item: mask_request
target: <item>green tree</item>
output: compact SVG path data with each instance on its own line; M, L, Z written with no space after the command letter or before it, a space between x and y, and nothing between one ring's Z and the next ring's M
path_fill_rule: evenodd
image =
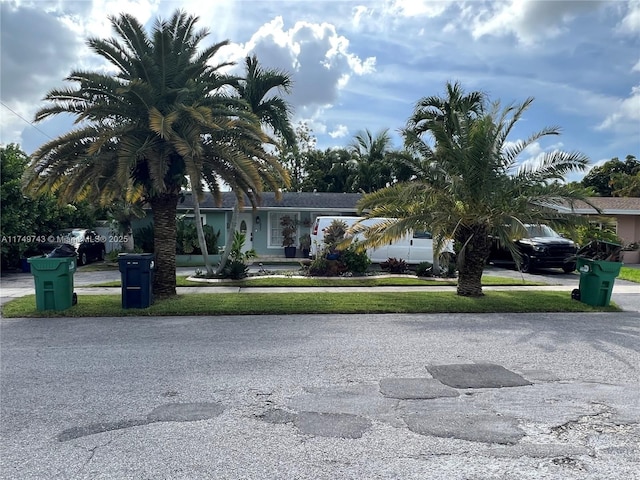
M316 143L316 139L312 132L311 128L304 122L300 122L295 128L295 144L285 143L279 147L279 154L281 161L288 171L291 178L291 183L290 187L291 191L300 191L308 188L305 181L308 176L309 157L317 152L315 148Z
M423 160L414 181L399 183L365 196L357 207L368 216L397 218L368 230L365 245L379 245L401 236L411 229L432 231L437 241L436 249L440 251L446 238L454 239L459 275L457 293L462 296L482 296L481 276L490 251L490 235L494 235L518 257L510 239L514 233L522 232L524 223L548 222L553 225L574 222L577 216L562 216L548 206L582 197L554 180L562 180L567 172L586 169L589 160L582 154L556 151L545 154L538 164L519 164L518 159L528 146L546 136L560 134L556 127L545 128L525 139L509 143L507 139L513 128L532 102L531 97L520 104L501 109L499 104L487 105L487 98L477 91L466 96L458 84L447 85L448 97L436 100L433 96L427 104L447 105L445 110L430 110L417 121L415 113L409 120L405 134L406 147ZM420 101L416 108L417 113L423 109L424 102Z
M2 268L15 268L20 258L31 251L36 252L34 248L38 242L60 228L69 227L93 227L95 223L95 212L93 206L85 201L74 204L59 204L56 198L48 193L29 197L22 192L22 177L29 160L27 155L15 143L0 147L1 166L0 179L0 202L2 206L2 214L0 218L0 235L3 239L1 250L2 254Z
M290 122L290 107L284 99L275 93L289 93L291 88L291 81L290 74L279 70L262 68L255 56L245 58L245 77L238 82L236 87L240 98L246 102L250 111L258 118L261 125L271 130L274 135L282 140L277 144L278 149L295 147L296 136ZM224 251L217 272L219 274L225 271L227 261L232 255L234 246L238 246L235 237L240 204L236 201L231 219ZM290 177L278 170L277 175L283 179L283 186L287 186ZM281 189L275 189L277 194Z
M392 164L391 160L392 152L392 141L387 129L385 129L375 134L367 130L357 134L347 148L352 156L352 160L355 165L355 174L352 179L351 190L369 193L385 186L392 181Z
M177 10L169 21L158 19L149 35L133 16L125 14L109 18L117 36L109 39L88 39L90 49L109 63L113 73L74 71L66 79L76 84L75 88L54 89L44 98L51 104L36 113L36 122L61 113L73 114L78 125L76 129L42 146L34 153L25 178L25 185L30 191L57 191L62 199L89 198L104 204L140 191L142 199L151 205L154 222L154 249L157 269L154 278L154 293L158 298L175 295L176 206L182 189L189 181L196 195L201 195L205 184L219 200L222 182L231 185L241 202L246 191L252 203L258 200L265 184L275 186L280 183L278 173L284 173L273 156L264 152L263 143L268 140L260 129L259 121L247 108L245 103L224 93L233 80L218 73L223 64L213 65L214 57L227 42L220 42L203 49L198 46L208 34L207 30L195 30L196 17Z
M351 154L344 148L334 148L323 151L319 150L311 150L305 156L305 165L304 163L305 176L302 182L302 191L330 192L352 192L353 183L352 178L355 173L355 166L352 160Z
M627 155L624 162L615 157L601 165L592 168L583 179L581 183L585 187L592 187L595 191L597 195L605 197L618 196L640 196L640 162L632 155Z

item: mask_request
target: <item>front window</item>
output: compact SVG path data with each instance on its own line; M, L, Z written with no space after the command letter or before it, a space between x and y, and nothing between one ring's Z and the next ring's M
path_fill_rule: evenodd
M270 212L269 215L269 233L270 231L268 248L277 248L282 247L283 240L282 233L282 227L280 224L282 217L288 216L294 218L297 222L298 218L298 214L288 213L274 212ZM297 238L294 240L297 242Z

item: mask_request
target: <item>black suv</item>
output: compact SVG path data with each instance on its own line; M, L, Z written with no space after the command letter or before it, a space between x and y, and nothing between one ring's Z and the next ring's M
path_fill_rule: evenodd
M538 268L560 268L567 273L574 271L576 267L575 257L577 248L574 242L563 237L547 225L527 225L525 227L528 233L527 237L519 239L514 241L522 257L520 270L525 273L531 272ZM495 265L506 264L513 265L515 262L509 250L499 245L498 241L493 239L489 261Z
M92 260L104 260L106 255L105 239L92 230L81 228L70 228L57 231L48 237L47 241L38 245L38 250L46 255L62 244L70 245L77 251L78 261L78 265L84 265Z

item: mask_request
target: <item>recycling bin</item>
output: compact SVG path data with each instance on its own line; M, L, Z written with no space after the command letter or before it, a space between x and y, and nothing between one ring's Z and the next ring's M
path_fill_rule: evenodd
M31 268L31 272L34 278L36 297L36 307L38 311L49 310L54 310L58 311L68 309L76 303L77 299L74 293L74 275L77 265L75 252L73 256L59 257L32 257L27 259Z
M594 306L608 306L610 301L615 279L619 274L622 263L613 261L598 260L594 260L583 257L577 257L577 268L580 273L579 294L579 299L584 303Z
M149 253L141 254L118 254L119 269L121 273L122 305L122 309L137 308L148 308L153 302L153 278L155 267L155 262L154 255Z

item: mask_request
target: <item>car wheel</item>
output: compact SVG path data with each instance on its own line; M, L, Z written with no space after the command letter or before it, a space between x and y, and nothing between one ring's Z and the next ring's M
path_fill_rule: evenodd
M568 263L562 267L562 269L565 273L569 273L573 272L576 268L576 264L574 263Z
M86 252L83 252L78 255L78 265L81 266L86 265L87 263L87 256Z
M104 261L106 257L106 252L104 248L102 249L100 249L99 255L99 259L100 261Z
M522 257L520 267L520 271L523 273L529 273L532 271L531 264L531 260L529 256L527 255L522 255Z

